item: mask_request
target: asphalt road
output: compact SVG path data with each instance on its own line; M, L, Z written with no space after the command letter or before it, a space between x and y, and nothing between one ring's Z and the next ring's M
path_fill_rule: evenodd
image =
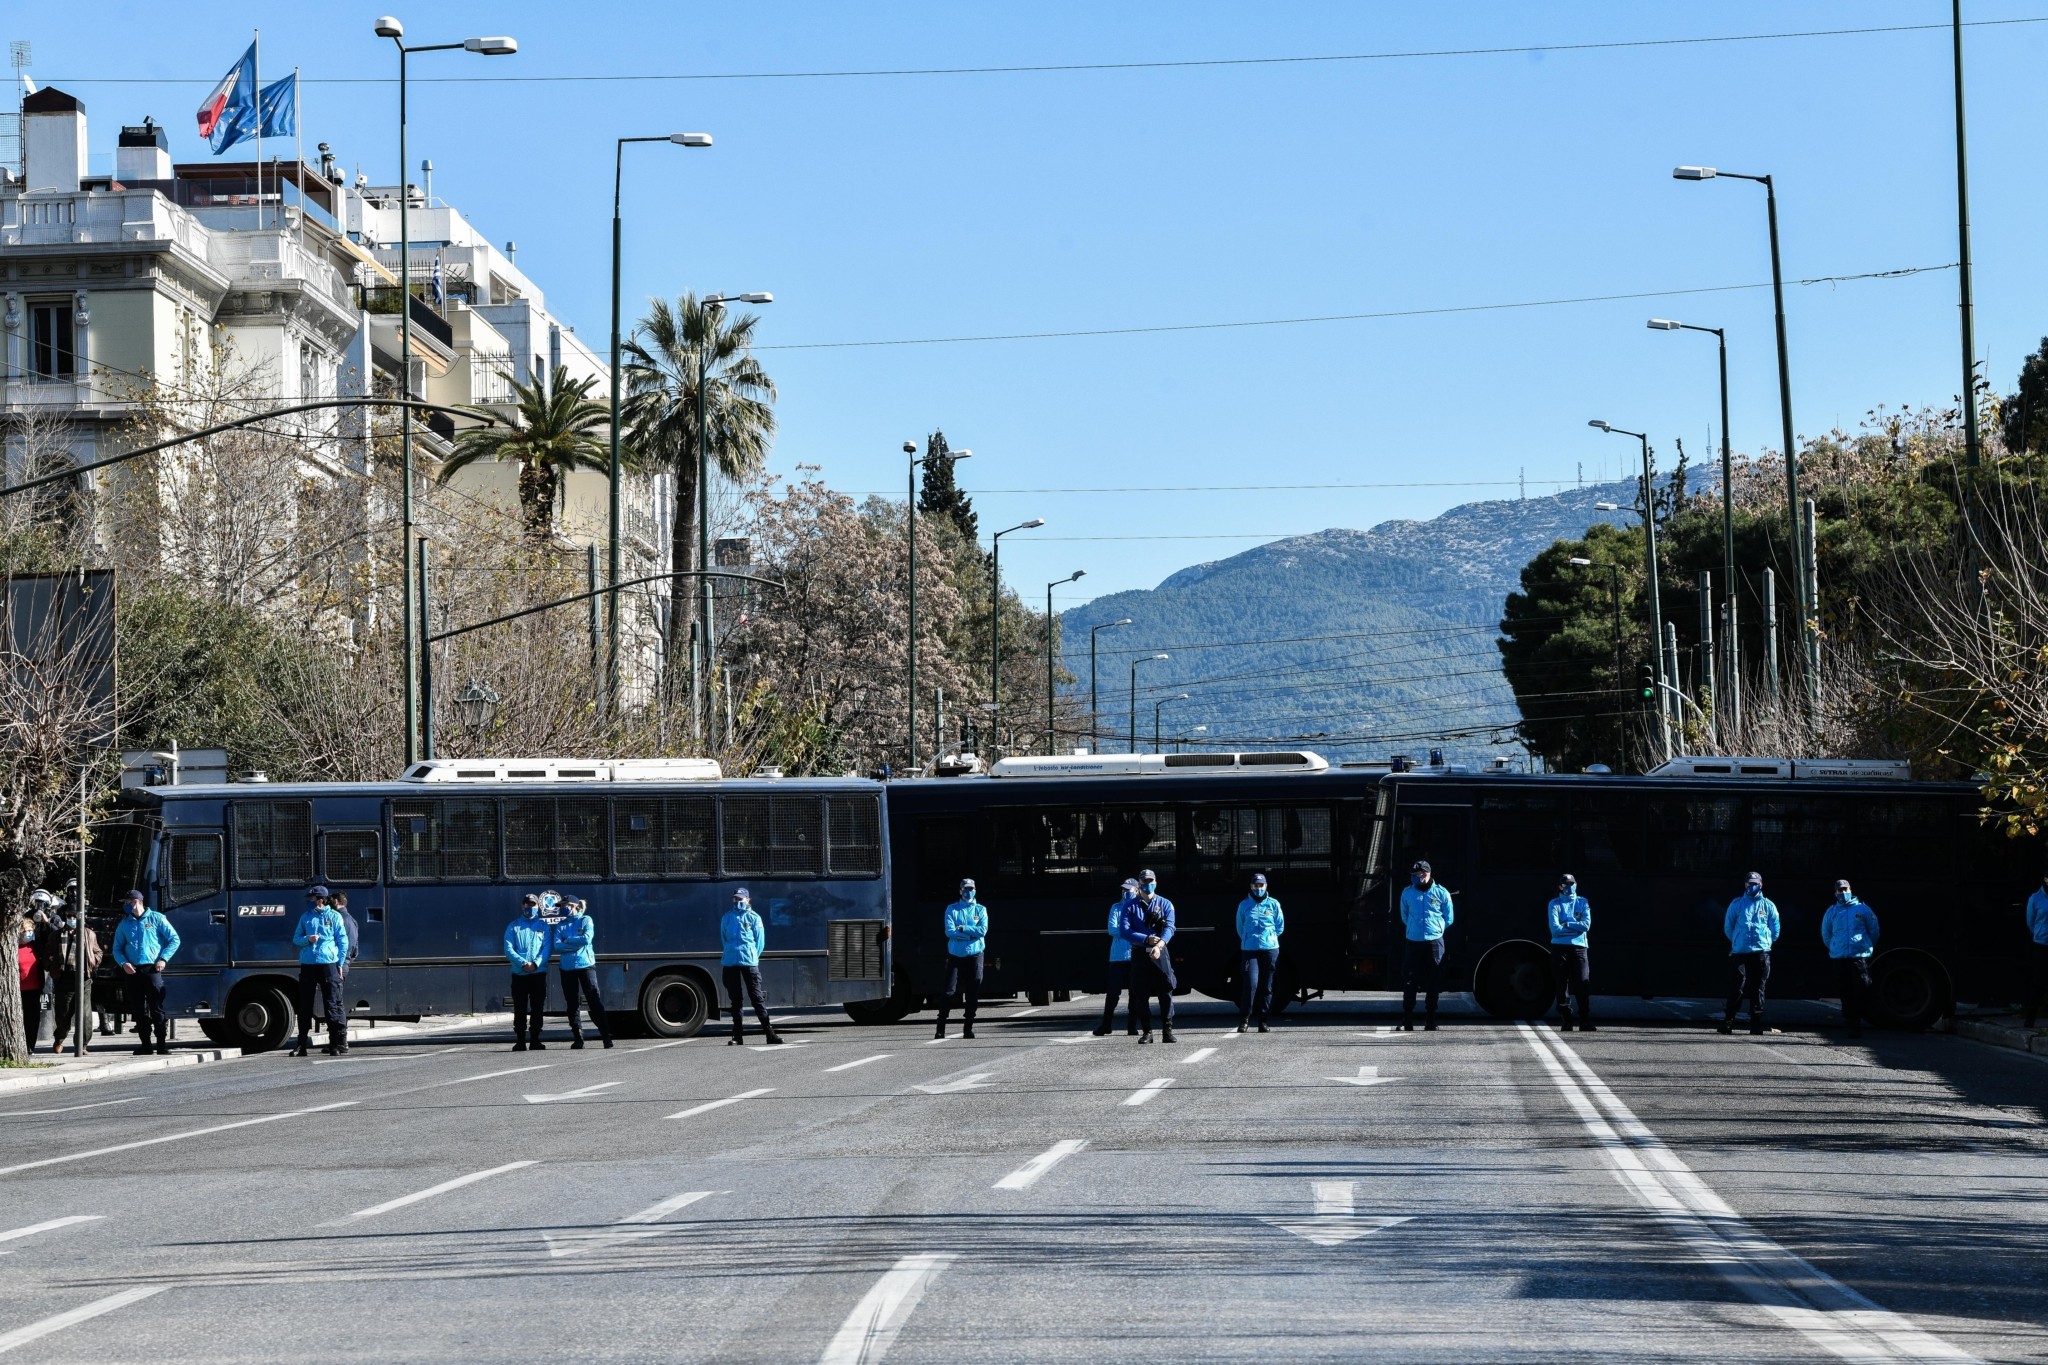
M784 1048L728 1048L721 1037L590 1050L511 1054L505 1038L452 1034L368 1044L344 1061L278 1055L8 1097L0 1109L0 1347L25 1359L101 1361L459 1360L956 1361L1248 1360L1533 1361L2048 1360L2048 1062L1946 1036L1720 1035L1679 1021L1689 1007L1635 1002L1593 1036L1455 1017L1439 1033L1392 1034L1390 1001L1360 996L1297 1008L1272 1035L1237 1035L1221 1006L1187 1005L1176 1046L1087 1037L1097 1004L990 1007L974 1041L931 1042L931 1017L867 1028L823 1012L790 1017Z

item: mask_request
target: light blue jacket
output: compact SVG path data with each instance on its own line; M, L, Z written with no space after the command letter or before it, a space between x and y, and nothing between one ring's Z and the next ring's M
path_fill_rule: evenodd
M299 919L293 937L294 944L300 948L298 960L303 965L336 964L348 961L350 942L347 927L340 915L331 908L323 906L305 911Z
M587 913L566 917L554 926L553 945L559 956L559 965L564 971L575 971L594 966L595 960L594 946L595 934L594 922Z
M1724 933L1730 943L1730 955L1769 951L1780 934L1780 915L1774 903L1760 893L1753 895L1746 892L1730 903L1724 917Z
M1568 895L1560 895L1549 901L1547 911L1548 924L1552 945L1587 946L1591 920L1590 903L1574 892Z
M960 900L949 905L944 912L944 930L949 955L956 957L968 957L983 953L989 925L988 910L976 901Z
M1110 963L1129 962L1133 945L1120 934L1124 911L1135 900L1135 896L1126 896L1110 908L1106 929L1111 939L1109 957Z
M2029 898L2026 907L2026 922L2036 945L2048 946L2048 889L2036 889Z
M1872 955L1879 935L1878 918L1867 904L1853 898L1833 903L1824 914L1821 925L1821 935L1832 959L1844 959L1868 957Z
M744 909L729 910L721 919L722 966L757 967L765 947L765 923L750 906Z
M1241 901L1236 913L1236 927L1242 951L1277 951L1280 946L1280 937L1286 927L1281 903L1269 894L1262 901L1248 896Z
M1401 892L1400 907L1408 941L1424 942L1442 938L1446 930L1454 921L1454 908L1451 894L1439 884L1433 882L1426 891L1411 884Z
M116 964L141 968L153 966L159 960L168 962L178 950L181 940L176 931L161 913L146 909L140 917L124 916L113 937L112 952Z
M552 928L546 919L538 915L522 915L510 922L504 934L503 949L514 976L526 976L544 973L552 950Z

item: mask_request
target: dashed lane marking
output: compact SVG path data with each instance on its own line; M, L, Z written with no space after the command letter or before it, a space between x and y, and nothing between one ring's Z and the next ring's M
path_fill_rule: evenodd
M375 1216L417 1203L487 1179L538 1164L535 1160L522 1160L481 1171L470 1173L441 1183L349 1214L349 1219L361 1219Z
M877 1054L823 1069L828 1073L846 1071L874 1062L886 1059L894 1054Z
M1123 1106L1138 1106L1146 1103L1157 1096L1160 1092L1174 1084L1174 1078L1158 1078L1150 1081L1121 1102Z
M139 1102L142 1097L130 1097L130 1098L44 1109L11 1111L0 1115L0 1119L51 1115Z
M171 1134L30 1161L0 1168L0 1176L119 1153L237 1129L283 1121L354 1106L358 1101L343 1101L314 1107L242 1120Z
M1183 1058L1177 1059L1186 1064L1196 1064L1217 1053L1218 1047L1208 1046L1197 1049Z
M103 1219L104 1215L70 1215L15 1229L0 1232L0 1243L13 1241L74 1225ZM13 1248L0 1251L0 1255L10 1254Z
M755 1089L733 1096L700 1104L667 1116L670 1119L681 1119L695 1116L747 1100L772 1093L774 1087Z
M682 1225L655 1226L670 1214L719 1192L700 1190L681 1193L619 1220L609 1227L571 1234L542 1234L551 1258L560 1258L592 1250L663 1235L678 1230Z
M1033 1184L1056 1164L1086 1147L1086 1140L1070 1139L1058 1142L1045 1152L1035 1156L1019 1168L1000 1179L992 1188L999 1190L1023 1190Z
M928 1253L905 1257L895 1263L858 1303L820 1356L820 1365L879 1365L933 1280L953 1261L953 1255Z
M164 1291L168 1286L156 1285L131 1288L0 1335L0 1353L8 1352L67 1328L148 1298Z

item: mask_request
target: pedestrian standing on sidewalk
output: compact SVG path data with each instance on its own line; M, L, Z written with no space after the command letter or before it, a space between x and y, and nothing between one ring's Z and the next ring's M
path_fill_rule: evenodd
M135 1054L169 1055L164 997L163 971L182 943L171 923L159 912L147 909L142 891L133 889L124 896L124 918L114 936L112 952L126 982L131 1011L135 1016L139 1042ZM154 1031L154 1048L149 1039Z
M1166 1043L1176 1042L1173 1027L1173 996L1176 986L1169 945L1176 931L1175 907L1167 897L1158 894L1156 872L1147 868L1139 874L1138 894L1123 913L1122 934L1132 946L1131 1005L1140 1029L1139 1044L1152 1043L1151 1001L1156 995L1161 1007L1161 1040Z
M1873 910L1854 895L1850 882L1843 878L1836 883L1834 900L1822 918L1821 933L1835 970L1843 1024L1849 1037L1860 1037L1870 983L1869 963L1879 936L1879 922Z
M1454 907L1451 894L1434 881L1430 862L1419 860L1411 865L1411 886L1402 890L1400 905L1405 934L1403 1018L1397 1027L1400 1031L1414 1032L1414 1012L1419 988L1426 1004L1424 1031L1436 1031L1441 985L1445 930L1454 922Z
M752 1006L767 1045L778 1045L782 1043L765 1006L761 974L759 969L760 955L765 949L765 923L752 907L748 888L735 889L731 909L722 917L721 929L723 981L730 1001L732 1028L729 1045L744 1045L742 1014L742 990Z
M1112 1032L1116 1007L1130 981L1132 945L1121 934L1122 917L1125 910L1136 898L1138 883L1135 878L1126 878L1122 884L1122 897L1110 908L1107 927L1110 943L1105 1000L1102 1019L1093 1036L1106 1036ZM1135 1009L1126 1009L1127 1034L1135 1038L1138 1033Z
M571 1050L581 1050L584 1046L579 998L587 999L590 1016L606 1049L614 1046L601 996L594 951L595 927L585 900L575 899L566 903L567 915L554 927L554 945L557 952L560 983L565 1002L565 1009L572 1037Z
M39 926L33 917L24 915L18 926L17 962L23 1030L28 1050L33 1053L40 1032L44 978L42 955L36 942Z
M1548 904L1547 913L1553 965L1558 982L1558 1005L1561 1032L1572 1032L1574 1025L1574 999L1577 1006L1577 1024L1583 1032L1597 1031L1589 1013L1590 974L1588 942L1591 918L1589 902L1579 894L1575 874L1562 873L1557 894Z
M1286 927L1280 902L1270 895L1267 876L1256 873L1251 880L1248 894L1236 910L1236 929L1240 939L1242 981L1238 1033L1246 1033L1248 1024L1255 1019L1258 1033L1270 1033L1267 1021L1272 999L1281 935Z
M86 953L85 976L88 985L102 962L102 949L95 933L80 918L74 908L60 904L52 914L58 928L55 965L47 969L54 975L54 999L55 1015L52 1052L61 1052L65 1040L76 1023L79 995L79 949L82 942ZM82 1040L90 1042L89 1024Z
M352 965L360 956L361 942L359 925L349 910L346 893L335 891L329 897L329 906L342 921L346 931L348 947L346 957L338 964L340 980L344 982Z
M552 951L552 926L542 915L542 897L530 893L523 898L520 914L508 924L503 937L503 950L511 971L510 991L513 1009L514 1051L545 1050L541 1037L547 985L546 966Z
M347 1021L341 976L352 946L344 920L329 904L330 891L325 886L315 885L306 892L307 908L298 921L292 941L300 948L297 1000L298 1037L291 1056L309 1056L313 1001L316 990L321 994L327 1026L327 1041L321 1051L330 1056L347 1055Z
M985 942L989 927L988 911L978 902L976 882L971 878L963 878L959 887L958 899L947 907L943 916L943 931L947 941L947 967L935 1038L945 1039L948 1020L956 999L964 998L962 1038L972 1040L983 976Z
M1727 1001L1723 1020L1716 1031L1730 1035L1741 1002L1748 1001L1752 1036L1765 1033L1766 988L1771 968L1771 950L1780 933L1781 921L1776 905L1763 895L1761 874L1753 870L1747 877L1743 893L1731 902L1724 916L1724 934L1730 945L1730 958L1736 973L1734 987Z
M2030 1029L2035 1027L2043 1000L2048 997L2048 871L2044 871L2042 886L2034 890L2027 902L2025 912L2026 924L2031 937L2029 984L2023 1012L2024 1025Z

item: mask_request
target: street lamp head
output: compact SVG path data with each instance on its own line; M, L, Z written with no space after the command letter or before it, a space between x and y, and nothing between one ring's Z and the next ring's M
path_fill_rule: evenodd
M743 293L735 297L737 301L752 304L769 304L774 302L774 296L769 292L762 291Z
M404 35L403 25L396 17L384 16L375 20L374 31L376 36L397 40L402 39Z
M1151 660L1160 661L1170 660L1170 654L1164 653L1157 653L1149 657Z
M1604 431L1612 430L1608 422L1598 419L1593 419L1588 421L1588 426L1592 428Z
M1606 512L1620 511L1619 504L1608 501L1601 501L1594 504L1595 510Z
M972 449L959 449L945 452L945 457L956 461L973 457Z
M1191 699L1191 694L1182 693L1170 699L1175 701Z
M1084 577L1086 571L1076 569L1064 582L1072 582L1077 581Z
M1716 168L1704 166L1677 166L1672 173L1674 179L1693 181L1702 181L1714 178L1719 174Z
M498 35L467 38L462 41L464 50L476 54L489 56L512 55L518 51L518 43L513 37Z
M907 441L903 443L902 450L908 455L916 456L917 448L916 443Z
M713 146L713 136L707 133L677 132L669 135L668 139L671 143L686 147L703 148Z
M1666 331L1679 330L1685 325L1675 320L1652 318L1646 323L1649 329Z
M1567 561L1574 566L1589 567L1593 566L1594 561L1588 558L1582 557L1572 557Z
M1113 627L1119 627L1133 624L1133 618L1123 618L1108 624Z
M1033 529L1042 527L1046 524L1044 518L1033 518L1021 524L1017 529Z

